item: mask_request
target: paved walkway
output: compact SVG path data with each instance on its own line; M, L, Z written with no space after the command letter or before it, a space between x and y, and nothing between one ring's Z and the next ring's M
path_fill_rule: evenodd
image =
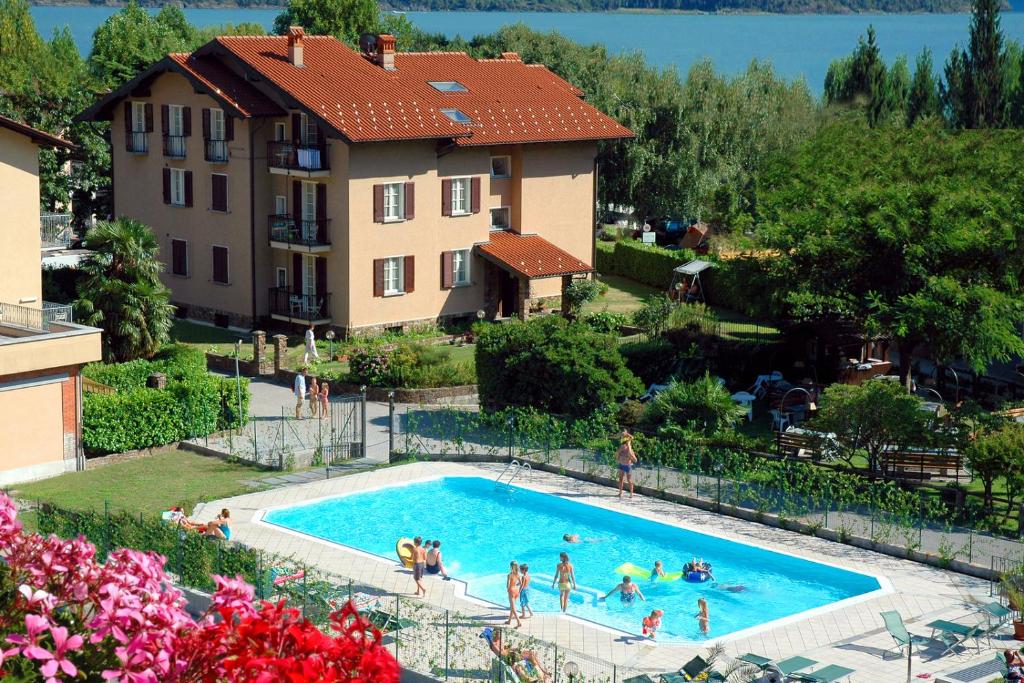
M907 660L883 656L893 644L878 614L889 609L899 611L913 633L928 635L926 623L939 618L976 623L975 606L989 602L989 582L848 546L641 496L631 501L617 501L606 487L535 471L516 482L555 495L566 495L614 510L623 506L646 517L812 559L827 558L830 563L886 577L893 587L889 593L724 642L728 655L755 652L775 659L799 654L821 661L854 668L853 682L894 682L906 680ZM222 507L230 507L235 523L233 537L246 544L286 556L391 593L409 594L413 588L410 576L394 562L257 523L262 509L384 485L397 485L430 476L461 474L494 477L503 466L418 463L302 484L207 503L194 512L200 517ZM666 643L655 646L591 624L549 614L539 614L517 632L558 646L567 649L616 663L622 670L671 671L704 648ZM913 674L938 675L992 657L994 653L1014 644L1009 633L1002 632L978 653L972 650L942 657L934 647L913 656ZM426 605L498 624L506 616L498 607L486 607L461 595L459 582L430 582ZM460 671L449 671L449 680L481 680L491 666L488 652L474 636L460 645ZM437 673L436 666L428 666L428 653L445 649L445 636L433 631L411 650L403 643L402 666ZM549 647L541 646L545 656L551 658ZM416 658L423 652L423 668Z

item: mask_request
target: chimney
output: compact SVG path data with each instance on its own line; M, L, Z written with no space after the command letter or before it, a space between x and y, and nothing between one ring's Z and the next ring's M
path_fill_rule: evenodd
M387 34L380 34L377 39L375 60L377 64L387 70L396 70L395 63L395 57L396 39L393 35Z
M516 52L502 52L500 57L504 60L511 61L521 61L520 55Z
M293 26L289 28L287 35L288 43L288 57L290 62L296 67L304 67L303 52L303 40L305 35L303 27Z

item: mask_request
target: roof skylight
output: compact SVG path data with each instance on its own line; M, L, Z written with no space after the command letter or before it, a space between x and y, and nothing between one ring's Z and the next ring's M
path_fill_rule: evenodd
M468 115L457 109L441 109L440 112L454 122L467 125L472 123L472 119Z
M468 88L456 81L431 81L427 83L440 92L468 92Z

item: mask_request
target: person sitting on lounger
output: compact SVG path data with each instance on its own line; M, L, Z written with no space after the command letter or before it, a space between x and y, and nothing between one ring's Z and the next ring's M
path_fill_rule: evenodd
M216 519L207 523L206 528L205 535L211 537L218 538L224 540L229 540L231 535L230 523L229 519L230 515L228 508L224 508Z
M619 584L606 594L602 599L605 600L609 597L617 592L620 594L621 602L625 604L632 604L638 596L642 600L646 600L639 588L632 580L630 576L626 575Z
M166 519L173 524L189 530L196 530L204 528L206 525L198 522L194 522L186 517L183 510L180 506L175 506L170 509Z
M511 665L513 659L511 651L504 643L501 630L496 628L486 627L479 636L485 640L490 650L498 659Z
M1006 681L1016 683L1024 681L1024 661L1020 654L1016 653L1008 649L1003 653L1007 669Z

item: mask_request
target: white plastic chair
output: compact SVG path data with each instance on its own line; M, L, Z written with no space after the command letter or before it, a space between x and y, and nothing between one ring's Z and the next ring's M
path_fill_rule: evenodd
M789 414L784 414L776 409L772 409L769 411L773 420L773 429L780 432L785 431L790 425L790 418Z

